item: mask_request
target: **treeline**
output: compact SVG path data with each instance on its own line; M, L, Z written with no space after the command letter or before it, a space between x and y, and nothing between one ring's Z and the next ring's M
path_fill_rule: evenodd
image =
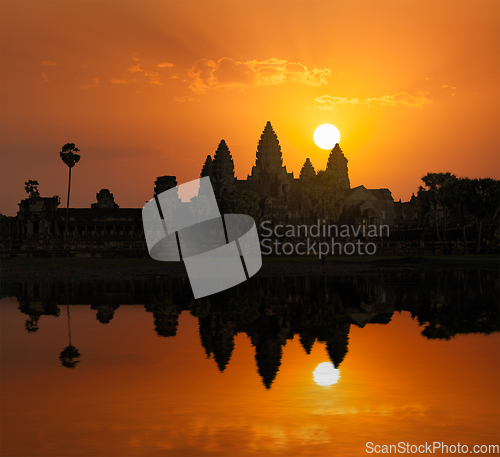
M418 194L428 205L430 211L427 216L428 222L435 226L438 239L444 243L446 250L447 246L446 230L452 213L460 218L460 222L465 249L468 254L466 231L466 227L477 224L477 232L476 253L480 252L483 224L486 219L498 218L500 205L500 181L490 178L477 179L461 178L449 173L429 173L422 178L424 186L420 186Z

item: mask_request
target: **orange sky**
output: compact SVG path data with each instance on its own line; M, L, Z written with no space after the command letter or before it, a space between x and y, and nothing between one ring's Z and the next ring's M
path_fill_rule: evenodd
M497 1L264 1L50 1L1 1L1 214L16 215L18 202L25 197L24 181L39 180L41 196L60 195L65 206L67 187L67 168L58 156L63 144L73 142L81 151L82 158L73 173L71 206L89 207L101 187L110 189L120 207L140 207L152 197L155 177L176 174L179 183L197 178L207 154L213 154L224 137L233 155L237 177L244 180L254 163L257 143L267 120L271 121L282 146L284 165L297 176L307 156L317 169L325 167L328 153L313 145L312 131L323 122L335 124L342 134L341 147L349 161L351 186L389 187L395 200L407 200L421 183L420 178L429 171L450 171L460 176L500 178L499 153L500 8Z

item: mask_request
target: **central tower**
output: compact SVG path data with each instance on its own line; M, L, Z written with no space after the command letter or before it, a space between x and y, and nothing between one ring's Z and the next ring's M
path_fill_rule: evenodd
M252 173L248 177L248 181L257 181L261 184L263 192L270 196L279 196L289 191L290 185L288 174L286 168L283 163L281 148L276 134L273 129L271 123L268 121L260 138L257 149L256 158L256 164L252 168Z

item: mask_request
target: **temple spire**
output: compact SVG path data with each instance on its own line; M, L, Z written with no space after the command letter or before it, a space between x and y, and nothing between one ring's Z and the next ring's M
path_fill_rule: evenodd
M234 167L234 163L230 152L225 141L226 140L221 140L216 151L212 164L212 183L214 187L214 191L217 198L222 198L234 190L235 180Z
M272 127L271 123L268 120L259 141L257 149L255 170L252 170L252 177L255 174L281 174L283 169L286 174L286 169L282 163L282 153L278 138Z
M335 181L342 185L346 189L350 189L350 183L348 173L348 169L347 165L348 161L344 155L338 143L337 143L330 153L327 165L327 172L333 173L335 177Z
M212 177L213 167L213 163L212 159L210 155L208 155L205 162L201 172L200 177Z
M307 158L300 172L300 178L303 179L314 177L316 174L315 170L309 158Z
M267 197L281 197L290 191L290 179L293 179L292 174L288 175L286 168L283 163L281 148L276 134L269 120L266 124L257 146L256 159L256 163L252 168L252 172L248 179L250 181L257 181L261 184L260 192Z

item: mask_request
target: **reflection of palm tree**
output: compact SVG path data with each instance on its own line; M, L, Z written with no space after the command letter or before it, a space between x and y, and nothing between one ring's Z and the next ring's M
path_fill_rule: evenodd
M79 360L73 360L80 357L80 353L79 352L74 346L70 345L64 349L61 353L59 358L60 358L62 365L69 368L73 368L77 365L76 364L80 362Z
M30 333L35 332L39 330L38 323L40 316L31 314L29 319L26 320L25 324L25 328L28 333Z
M68 368L74 368L80 361L75 359L79 358L80 354L78 350L72 345L71 341L70 318L69 305L67 302L68 329L69 344L61 353L59 357L61 361L62 365Z

